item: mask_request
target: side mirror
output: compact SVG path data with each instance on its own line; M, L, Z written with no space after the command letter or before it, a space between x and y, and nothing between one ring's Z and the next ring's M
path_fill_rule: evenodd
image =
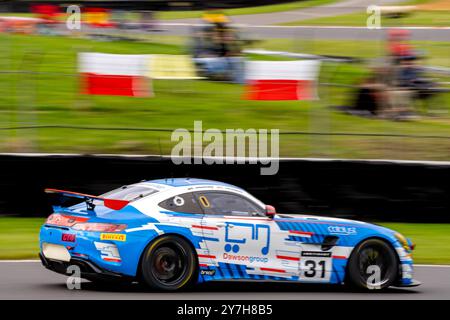
M276 213L276 211L275 207L274 207L270 205L266 205L265 210L265 215L270 218L273 219L273 218Z

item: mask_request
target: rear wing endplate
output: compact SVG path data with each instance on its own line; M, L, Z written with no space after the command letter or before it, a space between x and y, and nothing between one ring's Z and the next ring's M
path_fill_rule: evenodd
M102 201L105 207L115 210L119 210L128 205L130 201L125 200L113 199L105 198L97 196L81 193L63 190L49 188L45 188L45 193L52 194L58 194L64 197L75 198L83 199L86 203L88 210L92 210L96 207L93 202L95 200Z

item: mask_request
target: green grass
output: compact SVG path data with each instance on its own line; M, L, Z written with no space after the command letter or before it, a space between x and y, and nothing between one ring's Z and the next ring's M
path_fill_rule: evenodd
M39 218L14 218L0 217L0 259L23 259L32 258L37 259L39 250L39 232L40 226L44 223L45 219Z
M415 11L403 17L394 19L383 16L381 19L381 25L384 27L420 26L446 27L450 26L450 15L449 11ZM367 24L368 14L364 11L360 12L329 17L317 18L298 21L293 21L281 24L288 26L300 26L304 25L317 26L366 26ZM421 4L429 2L433 2L436 0L411 0L398 5L410 5Z
M407 133L429 135L449 135L448 118L425 118L412 122L398 122L366 119L342 114L331 110L326 106L347 103L352 95L349 89L320 87L321 101L250 101L242 99L244 88L239 85L206 81L179 81L157 80L153 83L155 94L154 98L140 98L101 96L83 96L78 94L78 82L76 67L76 53L80 51L119 53L184 53L184 38L159 36L152 42L97 42L89 40L38 36L0 35L0 69L17 73L0 73L0 127L27 125L67 125L109 127L121 127L192 128L194 120L202 120L204 128L269 128L278 128L283 131L366 132L375 133ZM170 133L161 133L133 131L96 131L65 129L36 129L32 130L0 130L0 152L27 152L126 153L158 153L169 154L174 144L170 140ZM450 155L448 141L391 138L319 137L294 136L290 135L280 138L280 156L320 156L354 158L382 158L448 160ZM374 56L377 44L369 41L363 42L354 50L350 42L317 41L309 44L305 40L297 49L302 52L344 55ZM338 65L326 63L322 68L322 78L343 84L356 84L368 71L363 65ZM444 48L438 43L423 43L433 55L432 62L441 65L448 55ZM255 45L270 49L284 50L293 44L285 41L270 40ZM436 107L449 112L449 95L442 95L435 103ZM41 72L35 75L23 72Z
M414 12L402 18L394 18L381 17L381 26L386 27L423 26L446 27L450 26L449 12ZM358 12L360 13L355 13L330 17L288 22L280 25L293 26L348 26L365 27L367 24L368 15L364 12Z
M343 56L370 59L380 58L385 53L386 45L385 41L358 40L358 45L356 46L351 41L335 40L314 40L278 39L269 39L267 40L259 41L252 45L255 48L263 48L267 50L284 51L336 56ZM450 57L448 53L450 49L450 43L443 41L410 41L411 45L415 48L422 51L426 54L426 65L450 67Z
M409 238L416 244L416 248L413 253L413 256L415 263L428 264L450 264L450 224L426 224L404 223L381 223L381 225L397 231Z
M426 224L404 223L380 223L382 225L395 230L412 239L417 246L414 252L414 257L415 263L430 264L450 264L450 224ZM18 259L37 258L39 249L38 245L39 229L45 220L41 218L16 218L0 217L0 259Z

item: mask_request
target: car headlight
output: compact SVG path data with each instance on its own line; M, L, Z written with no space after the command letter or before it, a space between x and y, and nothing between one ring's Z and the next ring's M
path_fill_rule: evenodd
M407 238L403 236L403 235L399 233L395 233L395 236L398 241L399 241L402 246L407 252L411 252L414 249L415 245L410 243L407 239Z

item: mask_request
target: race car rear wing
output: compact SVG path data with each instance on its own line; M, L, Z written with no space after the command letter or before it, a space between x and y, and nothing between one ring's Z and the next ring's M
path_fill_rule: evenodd
M119 210L128 205L130 201L124 200L104 198L102 197L86 194L75 192L49 188L45 188L45 192L49 194L57 194L63 196L61 197L76 198L83 199L86 203L88 210L94 210L95 207L94 200L102 201L105 207L115 210Z

